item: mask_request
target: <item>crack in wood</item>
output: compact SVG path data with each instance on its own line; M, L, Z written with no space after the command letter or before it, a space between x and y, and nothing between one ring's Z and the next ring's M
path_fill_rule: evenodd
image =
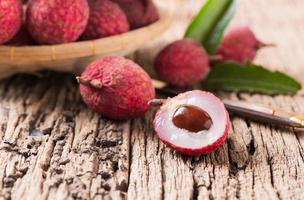
M301 187L304 183L304 137L302 133L286 129L277 129L266 125L253 123L236 117L231 118L232 130L226 143L215 152L195 158L184 156L168 148L156 137L151 123L155 110L149 111L143 119L136 119L129 122L113 122L88 109L81 101L76 82L73 75L44 72L42 78L25 75L18 75L0 82L0 199L32 199L34 193L37 199L125 199L200 199L304 199L304 194ZM265 51L258 55L257 62L268 66L272 69L288 70L288 72L302 80L300 65L304 62L302 54L301 38L298 33L288 32L298 26L292 17L304 20L303 15L296 10L303 8L302 0L296 0L291 3L283 0L270 1L256 0L254 4L250 1L241 1L235 20L244 24L253 24L253 28L261 38L270 39L284 45L283 34L293 51L288 53L282 48L278 48L274 51ZM154 43L136 53L135 57L149 72L153 62L153 58L163 46L176 38L181 37L188 22L203 1L175 0L173 6L177 12L174 17L174 27ZM269 96L257 94L218 92L219 97L259 103L295 111L304 112L303 95L289 96ZM49 134L37 137L30 137L29 133L34 129L42 131L49 130ZM286 18L272 18L278 13L285 13ZM270 34L279 25L280 31L276 35ZM38 166L42 161L48 166L43 170ZM255 13L251 10L259 10L259 16ZM170 2L158 0L162 4ZM272 9L267 9L271 3Z

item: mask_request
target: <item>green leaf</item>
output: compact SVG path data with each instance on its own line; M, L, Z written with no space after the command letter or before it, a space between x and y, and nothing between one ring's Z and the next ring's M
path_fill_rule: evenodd
M207 89L216 90L239 91L256 92L270 94L294 94L301 89L301 84L295 80L291 77L281 72L276 71L274 72L268 70L260 66L249 63L242 65L237 64L233 63L223 63L213 67L210 72L207 78L203 81L202 86Z
M194 18L186 30L185 37L194 39L201 43L206 48L207 52L211 54L215 52L222 38L224 32L235 12L237 6L238 0L208 0L203 6L199 12Z

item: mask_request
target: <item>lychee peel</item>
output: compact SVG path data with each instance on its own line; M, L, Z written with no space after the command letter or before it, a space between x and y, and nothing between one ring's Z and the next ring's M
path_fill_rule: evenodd
M182 86L191 85L196 83L206 77L209 71L209 65L208 56L206 52L202 46L194 40L190 39L184 39L173 42L162 50L158 55L155 60L154 66L156 71L160 78L165 81L171 85L178 86Z
M247 61L252 61L255 57L257 53L258 50L265 45L264 43L257 39L253 32L247 27L245 26L236 26L238 27L234 27L230 28L224 36L222 41L216 53L222 56L224 60L233 61L240 63L243 63Z
M89 1L90 9L90 15L89 19L88 24L84 33L84 39L95 39L115 35L130 31L129 30L129 24L127 18L125 14L119 6L115 3L109 0L104 0L100 1L95 0Z
M100 113L107 118L121 120L141 117L146 112L149 107L148 102L155 97L155 90L153 86L152 81L148 74L138 65L132 61L123 57L111 56L106 56L90 64L82 74L80 78L82 80L88 81L88 84L80 84L80 93L85 103L94 110Z
M111 0L119 4L120 7L122 8L126 15L128 19L131 29L134 29L142 27L150 24L158 20L159 18L159 14L157 9L153 1L151 0Z
M183 154L192 155L196 155L205 154L216 150L224 143L227 138L230 128L229 115L223 103L215 96L211 93L197 90L193 90L179 95L166 101L157 112L153 122L154 128L158 136L166 145ZM175 126L172 122L174 112L177 107L184 104L198 106L209 114L213 122L213 124L209 130L196 133L193 133Z
M35 41L41 44L56 44L72 42L78 39L85 29L89 18L89 8L87 0L51 0L35 0L29 1L26 15L26 25L29 32Z
M22 21L22 5L20 1L21 0L0 0L0 44L2 44L10 40L18 31L21 25Z
M5 45L17 46L21 46L34 45L35 43L35 42L29 34L26 28L22 25L19 30L14 36L14 37L4 44L7 44Z
M8 45L19 46L34 45L35 43L35 42L30 35L27 30L24 23L25 22L25 18L26 14L27 4L23 4L25 5L22 5L22 23L20 27L18 32L14 35L14 37L9 40L9 41L4 44Z

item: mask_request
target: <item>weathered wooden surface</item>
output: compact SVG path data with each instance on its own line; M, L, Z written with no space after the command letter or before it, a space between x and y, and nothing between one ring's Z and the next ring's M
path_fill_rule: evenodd
M103 119L100 115L86 108L81 101L73 76L65 74L44 73L42 77L20 75L0 81L0 199L122 199L126 198L135 199L304 199L304 133L298 132L288 129L280 129L266 125L254 123L236 117L232 117L232 130L226 143L216 152L198 157L183 156L165 147L154 134L151 122L155 110L148 112L144 118L125 122L116 122ZM278 48L261 50L255 62L267 65L272 69L284 70L303 82L304 64L304 12L304 3L300 0L287 1L283 0L242 0L234 22L250 25L261 39L276 43ZM148 67L157 50L169 41L181 36L182 29L202 0L175 0L177 13L174 27L160 39L137 53L134 59ZM235 94L222 93L218 95L233 99L239 99L281 107L287 110L304 113L304 97L301 93L293 97L287 96L279 96L273 97L255 94Z

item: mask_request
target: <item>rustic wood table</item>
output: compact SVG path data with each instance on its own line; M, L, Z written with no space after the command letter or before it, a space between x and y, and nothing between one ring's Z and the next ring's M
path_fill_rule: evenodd
M155 110L150 111L143 118L130 121L118 122L107 120L89 109L82 103L76 82L72 75L48 72L39 77L29 75L19 75L0 81L0 199L117 199L212 199L304 199L304 133L298 132L288 129L280 129L264 124L259 124L236 117L231 118L232 128L227 142L216 152L198 157L183 156L169 149L158 140L153 130L151 122ZM271 69L277 69L287 72L304 83L304 0L242 0L233 23L249 25L262 40L275 43L278 47L261 50L255 62L267 66ZM177 0L165 1L159 0L161 4L166 4L175 10L175 19L171 29L156 41L134 54L134 59L148 69L157 51L168 42L180 37L187 23L203 1L199 0ZM304 97L303 92L295 96L271 96L242 93L218 93L218 95L233 99L238 99L280 107L290 111L304 112Z

